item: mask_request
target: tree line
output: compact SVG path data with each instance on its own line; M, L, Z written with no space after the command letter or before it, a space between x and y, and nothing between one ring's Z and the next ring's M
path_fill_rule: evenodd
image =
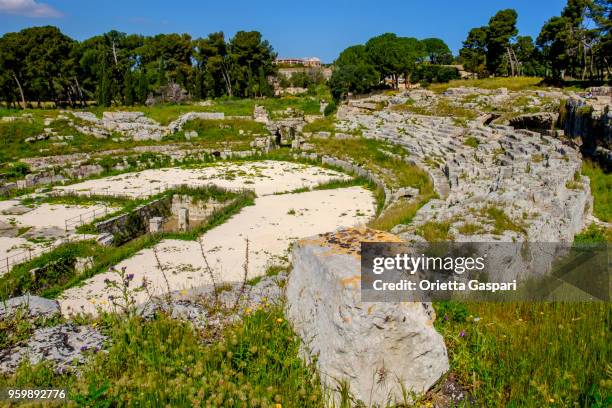
M610 60L612 56L612 0L569 0L560 15L549 19L534 42L532 37L519 35L516 25L518 16L514 9L501 10L492 17L486 26L470 29L458 56L454 57L446 44L441 39L431 38L420 41L414 38L399 37L389 33L372 38L365 45L356 45L346 48L335 62L336 69L330 81L330 88L336 100L350 93L363 93L388 85L397 88L400 78L407 82L446 82L457 77L457 72L448 64L461 64L468 71L480 77L497 76L535 76L547 78L557 83L568 78L583 80L603 80L610 77Z
M583 80L588 79L597 79L602 80L610 75L610 58L612 58L612 0L569 0L560 15L551 18L544 25L535 41L529 36L520 36L516 27L517 13L512 9L501 10L490 19L488 25L471 29L458 55L465 68L483 77L491 75L500 76L512 76L519 75L547 77L556 82L568 78Z
M54 26L29 28L0 37L0 99L10 105L25 106L52 100L56 104L84 105L86 101L95 100L99 105L108 106L114 103L124 105L143 104L153 95L171 86L196 98L218 97L222 96L251 97L270 95L274 92L267 78L276 72L273 63L276 55L271 45L256 31L240 31L227 41L222 32L213 33L204 38L193 39L187 34L161 34L153 36L131 35L114 31L76 42Z
M356 45L346 48L339 56L335 62L335 69L330 79L329 84L334 99L340 99L350 93L363 93L378 87L387 85L398 89L400 81L410 82L411 78L431 82L440 82L458 78L457 68L445 67L441 65L453 63L454 58L448 46L443 40L436 38L431 38L420 40L410 37L400 37L392 33L386 33L369 39L364 45Z
M0 101L13 106L26 106L52 100L56 104L84 105L88 101L94 100L101 106L143 104L150 100L180 101L187 95L200 99L224 96L235 97L256 97L273 95L270 78L277 72L273 63L276 55L271 45L256 31L240 31L228 41L222 32L213 33L204 38L191 38L188 34L130 35L113 31L81 41L74 41L54 26L29 28L0 37ZM372 38L365 43L346 48L336 60L329 86L335 99L340 99L350 93L364 93L379 87L398 87L401 82L445 82L458 77L458 70L451 64L462 64L464 68L480 77L495 76L542 76L557 82L567 79L609 80L612 54L612 0L569 0L560 15L551 18L543 26L537 38L519 35L516 25L518 16L514 9L499 10L489 21L487 25L470 29L458 56L454 56L443 40L436 38L419 39L387 33ZM279 80L282 86L308 87L323 82L321 76L314 71Z

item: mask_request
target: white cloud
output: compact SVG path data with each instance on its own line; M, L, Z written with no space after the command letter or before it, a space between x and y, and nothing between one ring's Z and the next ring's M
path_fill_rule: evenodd
M46 4L37 2L36 0L0 0L0 14L7 14L18 15L37 18L52 17L62 17L61 13L52 7Z

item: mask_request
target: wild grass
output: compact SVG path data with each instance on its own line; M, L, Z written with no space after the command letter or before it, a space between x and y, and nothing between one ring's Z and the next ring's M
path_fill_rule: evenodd
M442 222L428 221L422 225L417 228L416 233L424 238L429 242L443 242L452 241L454 237L450 232L451 222Z
M471 223L465 223L459 227L457 229L460 234L467 235L474 235L478 234L483 233L485 232L484 228L479 224Z
M608 303L467 303L444 302L436 304L437 314L436 327L444 337L448 349L452 372L462 385L466 387L480 406L511 407L577 406L582 407L607 407L612 400L612 347L610 326L612 322L612 306Z
M477 148L478 147L480 143L478 139L474 137L468 137L464 142L463 144L470 147L475 148Z
M234 119L230 120L193 120L186 123L181 133L171 136L175 139L181 140L185 132L190 131L197 131L198 137L190 140L200 146L217 147L228 144L234 144L238 143L244 148L248 148L250 142L254 139L254 135L267 136L269 133L263 124L251 120Z
M270 111L284 110L290 107L310 115L319 114L320 105L318 97L310 96L284 96L286 97L254 99L222 98L212 100L210 105L203 106L198 104L164 104L149 106L124 106L102 107L90 107L86 109L101 117L103 112L108 111L139 111L144 113L148 117L158 122L164 126L177 119L182 115L189 112L221 112L228 116L252 116L255 105L261 105Z
M48 365L31 366L23 365L15 375L0 377L0 384L12 387L63 387L70 390L69 398L81 406L165 406L188 407L198 406L233 407L249 406L256 407L323 407L323 397L317 372L302 360L299 352L300 342L284 319L282 306L273 306L247 313L242 321L224 330L219 341L208 344L207 333L195 331L190 324L159 314L150 322L136 317L125 320L105 316L98 324L110 338L109 353L96 353L82 369L82 375L54 375Z
M254 101L249 99L222 99L214 102L209 106L203 106L195 104L164 104L149 106L130 106L108 107L90 107L85 110L95 113L100 118L103 112L108 111L137 111L142 112L148 117L156 121L162 125L167 125L171 122L177 119L182 115L189 112L221 112L228 116L252 116L254 105Z
M43 128L42 123L31 121L23 121L6 122L0 122L0 144L2 145L2 149L0 149L0 164L11 162L24 156L23 152L30 150L30 145L24 141L29 137L37 136L43 132ZM42 144L46 144L46 142L41 142Z
M474 87L486 89L491 89L506 88L512 91L516 91L533 89L537 89L543 78L531 77L498 77L494 78L475 79L461 80L453 80L447 83L433 84L428 87L428 89L441 94L449 88L462 87Z
M518 222L513 220L506 214L504 210L493 205L491 205L484 208L480 211L481 216L486 217L492 224L493 230L493 234L500 235L505 231L513 231L522 234L526 234L526 227L523 222Z
M435 198L436 194L426 194L415 200L399 200L392 204L377 217L368 224L369 227L380 230L389 231L394 227L398 225L410 223L419 209L430 199Z
M302 132L309 132L313 133L320 132L328 132L335 135L336 130L335 125L336 121L335 117L331 116L326 117L317 119L314 121L305 125Z
M605 222L612 222L612 173L605 173L601 167L592 161L584 160L582 168L582 174L588 176L590 181L591 192L594 198L594 203L593 212L596 217Z
M612 243L612 228L600 226L593 223L588 226L585 230L578 234L574 237L574 241L578 243L595 243L608 242Z
M15 309L12 313L4 315L0 318L0 350L6 350L17 345L21 344L29 338L37 327L47 327L56 325L61 323L64 319L60 316L48 317L44 317L40 316L33 319L29 317L29 309L24 307L20 307Z
M389 144L376 140L358 137L351 139L340 140L332 139L311 139L318 152L342 159L352 161L361 165L377 174L391 187L403 187L407 186L418 188L422 194L433 191L433 186L426 172L415 165L407 163L399 158L408 156L407 152L399 146Z

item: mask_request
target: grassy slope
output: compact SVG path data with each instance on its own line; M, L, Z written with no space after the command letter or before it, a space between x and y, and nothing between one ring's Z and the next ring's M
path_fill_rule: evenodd
M162 406L185 407L199 406L230 407L321 407L323 398L316 372L303 361L299 353L299 340L283 317L282 306L271 306L250 313L239 323L223 331L220 341L218 336L212 337L210 332L196 332L189 324L160 315L149 323L137 318L121 321L107 315L96 322L99 328L109 336L112 342L108 353L96 353L84 367L82 376L67 375L55 376L47 364L33 367L25 365L12 377L0 377L0 384L16 388L32 387L49 388L66 387L79 406Z
M448 348L452 371L462 385L466 386L482 406L511 407L575 406L586 407L607 407L612 405L612 304L605 303L436 303L438 315L436 327L444 337ZM582 172L590 177L594 196L595 214L601 217L612 214L612 204L609 198L611 176L590 162L585 162ZM592 225L576 237L576 242L591 242L612 241L612 232Z
M593 209L594 215L602 221L607 222L612 222L612 174L607 174L597 165L589 161L584 161L582 169L583 174L589 177L590 181L591 191L594 198L594 207Z
M612 322L612 308L611 304L579 303L530 303L514 304L494 303L466 304L440 303L435 305L438 311L437 328L444 337L448 348L451 367L460 383L467 387L481 406L510 407L576 406L587 407L604 407L604 399L611 403L612 393L612 352L610 330Z
M48 140L31 143L23 142L26 138L42 134L45 127L43 123L45 118L56 118L59 111L51 109L37 109L19 110L0 108L0 117L28 114L33 117L29 120L21 120L9 122L0 122L0 142L4 148L0 151L0 173L2 173L2 165L26 157L48 156L82 152L90 153L114 149L127 149L137 146L157 145L185 141L183 132L165 138L161 141L113 141L112 138L100 139L80 133L68 125L67 120L56 120L48 126L62 136L68 135L73 136L74 140L62 142ZM188 112L223 112L227 116L252 116L255 104L262 105L271 113L289 108L311 115L319 115L319 100L324 99L331 100L327 93L320 92L315 95L309 96L255 99L219 99L212 101L212 106L202 106L195 104L180 105L91 107L85 109L101 117L103 111L141 111L147 116L165 125ZM191 123L186 130L202 130L201 136L191 141L191 146L207 148L224 138L225 146L237 149L247 149L252 138L247 134L230 137L230 132L225 131L217 126L205 125L193 128L199 126ZM227 120L217 124L240 130L240 129L263 133L262 125L250 120Z

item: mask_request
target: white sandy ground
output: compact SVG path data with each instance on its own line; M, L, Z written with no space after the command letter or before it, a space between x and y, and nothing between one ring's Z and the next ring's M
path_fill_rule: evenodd
M6 215L0 214L0 220L8 223L12 220L20 227L46 228L55 227L65 230L65 220L74 218L83 215L83 220L90 220L94 210L98 217L103 216L105 207L102 205L75 205L53 204L43 203L27 213L20 215ZM75 224L69 225L69 231L75 229ZM112 212L118 209L109 207L107 211ZM19 204L18 200L15 204Z
M303 187L312 187L331 180L350 179L347 175L327 169L295 163L269 160L255 162L233 163L219 163L201 168L191 169L172 168L154 169L91 180L67 186L56 187L56 189L65 190L81 194L86 194L90 192L98 194L121 194L136 197L153 195L173 186L183 184L192 186L213 185L230 189L252 189L259 196L291 191Z
M27 251L28 248L34 251L38 251L44 246L41 244L35 244L23 238L15 237L0 237L0 277L7 272L6 267L11 268L13 264L21 262L28 259L29 255ZM7 264L7 256L9 258Z
M242 281L246 250L245 239L249 238L249 278L264 274L267 266L276 263L287 254L291 243L300 238L333 230L343 226L353 226L362 224L371 219L375 212L375 202L371 192L361 187L351 187L333 190L321 190L295 194L272 195L256 198L254 206L245 207L242 211L223 224L203 234L200 238L209 264L214 271L217 282ZM204 268L204 261L198 241L164 240L151 249L145 249L117 265L117 270L125 266L127 273L135 275L130 287L140 286L145 276L154 294L200 287L212 284L209 275ZM107 296L119 294L115 289L108 289L104 279L118 280L116 274L107 272L95 276L84 282L82 286L69 289L60 296L59 301L63 314L67 316L81 312L95 314L98 308L109 310L111 306ZM285 190L298 186L283 180L284 176L295 181L291 174L285 174L273 184L266 185L264 191ZM145 303L149 295L141 291L135 296L138 303ZM163 267L163 273L156 265L155 252ZM291 210L295 210L295 215L290 214Z
M44 203L37 206L29 212L19 215L1 214L2 211L8 210L12 206L20 204L19 200L8 200L0 202L0 221L13 225L17 228L31 227L33 231L39 229L58 228L60 233L65 230L65 220L83 216L84 221L89 222L93 214L93 210L98 217L104 214L105 207L101 205L69 205ZM0 237L0 277L9 271L13 265L27 260L32 256L38 256L54 247L67 239L71 240L90 237L74 233L78 225L73 222L66 231L62 233L62 237L49 235L49 239L44 242L33 242L21 237ZM118 210L109 206L108 211L112 212Z

